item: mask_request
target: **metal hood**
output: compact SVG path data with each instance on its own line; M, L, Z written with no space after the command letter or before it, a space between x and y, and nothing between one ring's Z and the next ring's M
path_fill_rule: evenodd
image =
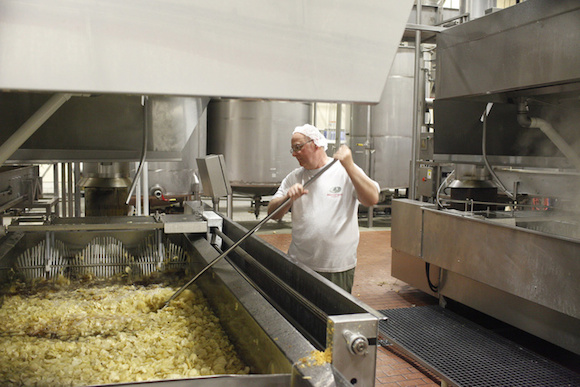
M3 0L0 4L0 89L7 91L67 92L96 94L111 93L142 95L211 96L311 101L378 102L413 4L413 0L330 1L326 0L272 2L264 0L239 2L223 0L212 1L190 0L159 1L155 0L98 1L86 0L32 0L24 2L17 0Z
M57 110L13 153L9 152L9 162L52 162L56 160L63 161L126 161L139 160L143 146L143 135L147 132L147 160L173 161L181 160L192 151L191 142L204 143L206 128L204 113L210 98L177 97L157 96L149 97L145 104L140 96L104 94L98 95L72 97ZM50 95L45 93L15 92L0 92L0 144L6 144L19 128L49 99Z

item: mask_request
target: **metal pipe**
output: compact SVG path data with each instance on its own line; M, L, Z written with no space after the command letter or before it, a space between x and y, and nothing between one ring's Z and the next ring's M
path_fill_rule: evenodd
M557 133L549 122L543 119L535 117L528 117L528 108L525 99L520 98L517 107L517 121L521 126L529 128L539 128L552 142L572 164L576 169L580 171L580 158L569 144Z
M517 121L519 125L526 128L530 128L531 126L531 119L528 114L529 110L526 102L524 98L523 97L518 99L517 106Z
M67 214L67 201L66 199L67 195L66 190L67 192L66 185L66 172L65 163L60 163L61 183L61 195L60 199L62 206L61 216L66 218Z
M66 164L67 168L67 194L68 206L67 204L68 210L68 217L74 217L74 203L73 180L73 174L72 163L70 162Z
M317 104L315 101L311 106L311 117L312 125L316 127L317 127L316 123L317 117Z
M228 218L232 219L233 217L233 194L231 193L230 192L227 196L227 205L226 214Z
M371 105L367 105L367 118L365 148L365 168L368 176L372 179L374 179L374 173L371 172L371 151L370 147L371 133L371 126L372 112ZM371 228L373 227L374 206L369 206L367 209L368 227Z
M139 185L140 176L136 173L134 178L134 182L138 182L136 184L135 203L136 213L137 217L142 215L142 208L141 189L142 185L140 183ZM136 169L137 172L139 168L139 163L135 163ZM129 197L131 196L130 194Z
M53 166L53 184L54 198L58 199L59 197L59 182L58 167L58 163L54 163ZM59 200L57 200L55 207L55 215L58 216L60 212L60 205Z
M147 216L150 214L149 207L149 200L148 177L148 162L144 160L143 167L144 173L143 171L141 175L142 183L142 187L143 207L143 215Z
M75 211L74 216L76 217L80 217L81 215L81 192L80 188L78 184L80 180L81 175L80 172L80 162L75 162L74 165L74 188L75 186L74 193Z
M143 140L142 144L141 157L139 165L128 193L128 195L125 203L128 204L135 188L138 178L141 174L143 166L144 161L146 157L147 145L147 141L148 117L147 105L148 98L144 96L142 98L142 103L144 110Z
M69 99L71 98L72 94L66 93L59 93L54 95L46 102L14 133L0 146L0 165L4 164L15 151L30 138L47 119L51 117L53 113Z
M416 170L419 151L418 147L421 128L419 118L423 113L421 110L419 101L420 85L420 73L421 53L420 49L421 45L421 32L418 28L415 32L415 59L414 80L413 103L414 110L413 119L412 153L409 187L409 199L415 200L416 190L416 178L417 172ZM416 22L419 26L421 23L421 17L422 7L421 0L416 0Z

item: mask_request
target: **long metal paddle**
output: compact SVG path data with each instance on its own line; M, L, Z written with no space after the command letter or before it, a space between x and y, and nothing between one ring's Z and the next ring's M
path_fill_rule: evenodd
M260 227L274 216L292 200L288 198L270 214L257 224L241 238L229 248L212 261L206 266L194 277L173 294L164 304L161 308L162 309L167 306L170 302L176 298L188 287L194 282L204 273L219 261L226 256L239 245L260 228ZM334 159L308 180L303 186L305 188L313 182L337 161L337 159Z

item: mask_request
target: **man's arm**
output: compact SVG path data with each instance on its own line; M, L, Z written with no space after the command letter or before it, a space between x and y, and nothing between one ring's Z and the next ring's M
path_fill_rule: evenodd
M280 206L288 198L287 195L286 196L274 198L275 199L271 199L268 205L268 214L270 214ZM286 206L275 215L271 219L277 220L281 219L289 210L291 206L291 202L289 202Z
M342 145L334 155L333 157L339 160L345 169L353 184L359 201L365 206L369 207L378 203L379 197L379 193L375 184L361 169L357 168L353 160L351 150L346 145Z
M292 204L296 199L309 192L299 183L292 185L288 191L285 196L279 197L272 199L268 205L268 214L270 214L274 211L281 205L289 198L292 200L287 204L274 216L271 218L276 220L280 219L288 212Z

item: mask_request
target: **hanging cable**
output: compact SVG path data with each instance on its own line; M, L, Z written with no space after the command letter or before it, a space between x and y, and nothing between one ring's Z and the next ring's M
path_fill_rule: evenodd
M431 282L430 277L430 263L426 261L425 266L426 272L426 276L430 290L436 293L438 292L438 285L436 286Z
M449 173L445 180L441 183L437 191L436 196L436 201L440 208L443 208L443 205L440 200L440 196L441 192L444 188L442 188L448 186L448 181L454 176L455 172L455 170L454 170L450 173Z
M515 195L508 191L507 189L498 177L491 166L487 158L486 140L487 122L487 118L492 107L494 103L488 103L485 108L481 119L483 123L482 138L482 154L485 165L488 170L492 176L493 179L499 187L511 200L515 201L516 199Z
M142 105L144 108L144 114L143 137L143 141L142 146L141 157L139 165L128 193L128 196L126 200L126 204L128 204L135 188L137 182L142 172L142 170L146 156L147 146L147 131L148 123L147 114L148 116L147 110L147 106L148 96L142 96Z

